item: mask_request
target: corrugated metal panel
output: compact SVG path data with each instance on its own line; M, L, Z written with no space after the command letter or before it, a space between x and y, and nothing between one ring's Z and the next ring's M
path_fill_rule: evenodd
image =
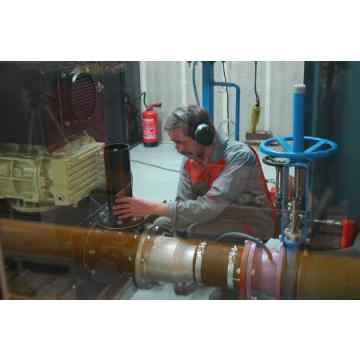
M269 67L265 62L259 62L258 68L257 87L261 103L262 109L258 130L272 130L274 134L282 136L292 134L292 86L297 83L303 82L304 62L271 62ZM185 62L142 62L142 76L143 90L147 90L147 98L148 102L157 100L162 101L163 105L159 112L162 123L168 114L175 108L182 105L196 103L193 91L191 67ZM254 62L226 62L227 81L237 83L241 87L240 138L244 140L246 131L249 129L251 109L255 102L254 85ZM221 88L215 88L215 121L216 127L226 131L226 90ZM229 89L230 112L231 128L230 135L234 138L235 104L235 95L234 90ZM221 62L215 62L215 81L224 81L222 66ZM197 67L197 86L201 102L201 67L200 63ZM268 118L269 129L266 128L265 110L266 106L268 110ZM169 141L167 134L162 134L162 141Z

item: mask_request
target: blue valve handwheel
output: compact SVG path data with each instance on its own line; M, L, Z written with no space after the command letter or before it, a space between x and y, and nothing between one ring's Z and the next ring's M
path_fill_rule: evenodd
M293 152L292 145L287 142L295 139L289 136L290 137L275 137L268 139L264 141L260 144L260 151L274 158L278 157L282 158L286 158L299 161L304 160L311 160L319 158L327 157L333 154L337 151L337 145L335 142L316 137L305 136L304 140L313 142L311 146L310 146L302 152ZM280 145L283 149L283 151L274 150L270 145Z

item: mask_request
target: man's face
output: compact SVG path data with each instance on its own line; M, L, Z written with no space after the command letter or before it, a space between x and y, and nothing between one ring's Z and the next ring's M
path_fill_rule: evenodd
M176 150L181 154L187 157L195 159L201 159L202 156L204 151L203 147L194 140L188 136L184 134L183 130L180 128L176 129L175 129L169 133L169 135L171 139L175 144Z

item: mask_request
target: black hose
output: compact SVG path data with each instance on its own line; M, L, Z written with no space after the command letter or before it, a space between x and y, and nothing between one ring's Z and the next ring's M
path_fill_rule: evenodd
M260 102L257 90L257 71L258 63L259 62L255 61L255 68L254 85L254 89L256 100L256 105L259 106L260 106Z
M230 135L230 123L229 106L229 95L227 81L226 73L225 68L225 61L223 61L222 64L223 73L225 85L226 90L227 102L227 131L229 137Z
M216 241L221 241L225 239L225 238L228 239L237 240L236 242L241 243L239 244L244 245L246 239L252 242L253 242L260 247L264 249L268 256L271 261L273 261L271 252L270 251L266 245L259 239L252 236L251 235L239 232L229 232L223 234L216 238Z
M143 96L143 102L145 109L145 111L148 107L148 106L146 102L146 92L142 92L144 93L141 93L140 97Z
M192 75L193 89L197 105L200 106L200 103L197 89L196 82L196 69L197 61L193 62Z

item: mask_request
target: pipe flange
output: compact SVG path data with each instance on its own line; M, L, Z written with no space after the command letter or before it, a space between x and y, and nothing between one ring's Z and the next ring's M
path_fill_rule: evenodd
M252 278L255 274L255 269L253 273L253 263L256 250L258 244L246 240L241 260L241 266L240 264L241 271L239 279L240 294L240 298L245 300L252 299Z
M201 273L203 260L204 254L206 250L207 244L207 242L201 242L198 246L196 250L195 256L194 273L194 280L197 284L201 285L202 283L202 278Z
M148 233L146 233L141 237L136 254L135 261L135 272L134 276L135 282L138 288L143 289L150 289L153 285L153 283L148 281L145 276L146 270L146 262L147 254L151 247L153 243L153 237Z
M236 261L238 254L238 247L235 245L230 249L228 257L227 277L227 287L230 289L234 289L234 284L236 268Z

